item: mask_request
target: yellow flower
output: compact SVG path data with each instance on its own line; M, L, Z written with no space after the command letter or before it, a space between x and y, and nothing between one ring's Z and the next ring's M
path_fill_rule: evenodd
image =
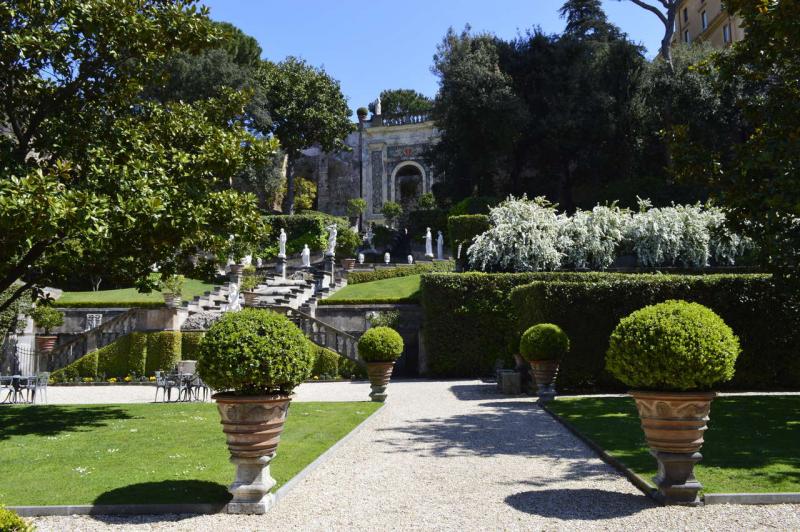
M117 379L113 377L111 378L109 378L108 381L110 383L116 383L117 381Z
M156 381L156 377L154 376L150 376L149 379L150 382L154 382Z
M131 382L133 380L132 376L129 375L124 378L125 383L126 382Z

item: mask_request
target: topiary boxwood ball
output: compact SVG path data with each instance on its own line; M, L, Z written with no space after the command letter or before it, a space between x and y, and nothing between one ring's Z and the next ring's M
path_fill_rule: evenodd
M389 327L379 326L367 330L360 338L358 344L358 353L365 362L392 362L396 360L401 356L404 346L402 338L398 332Z
M716 383L729 380L733 377L735 362L740 352L739 341L733 332L717 314L700 304L672 300L659 304L645 307L622 319L611 335L609 348L606 355L606 368L623 383L635 388L658 391L680 391L708 389Z
M227 313L208 330L199 348L197 370L203 380L216 391L230 391L237 395L268 395L277 393L287 395L299 384L309 377L314 360L312 349L302 331L284 316L270 311L253 309L246 309L241 311Z
M568 336L564 333L562 329L556 325L547 323L535 325L526 330L522 336L520 342L520 353L527 361L540 360L557 360L561 358L568 352L570 344Z

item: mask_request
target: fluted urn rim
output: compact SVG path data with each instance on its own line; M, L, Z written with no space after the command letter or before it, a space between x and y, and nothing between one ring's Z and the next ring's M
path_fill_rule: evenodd
M219 403L259 403L282 402L293 399L291 395L281 394L259 395L237 395L233 392L218 392L212 395L212 399Z

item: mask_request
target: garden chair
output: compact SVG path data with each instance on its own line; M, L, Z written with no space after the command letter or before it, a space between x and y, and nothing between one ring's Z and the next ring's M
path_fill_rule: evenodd
M47 392L50 373L48 372L40 372L35 376L28 380L28 390L30 395L29 402L35 404L37 397L45 404L47 404Z
M167 402L171 401L171 394L172 388L178 388L180 398L180 383L163 371L155 371L156 381L156 390L154 402L158 402L158 394L160 389L162 392L162 402Z
M0 403L11 402L11 397L14 392L14 388L11 384L11 378L4 376L0 376Z
M194 400L205 402L207 401L210 389L203 381L198 374L195 373L193 376L190 384L191 388L191 393L193 394Z

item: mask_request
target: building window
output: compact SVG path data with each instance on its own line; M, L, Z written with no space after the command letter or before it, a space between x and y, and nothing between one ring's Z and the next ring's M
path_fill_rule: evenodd
M731 25L726 23L723 27L723 39L724 43L730 43L731 41Z
M708 23L706 11L702 11L701 16L702 29L704 30L708 27Z
M685 30L683 35L683 39L685 43L690 43L690 39L689 32L688 30Z
M685 8L683 10L683 18L684 22L688 22L688 10L689 9Z

